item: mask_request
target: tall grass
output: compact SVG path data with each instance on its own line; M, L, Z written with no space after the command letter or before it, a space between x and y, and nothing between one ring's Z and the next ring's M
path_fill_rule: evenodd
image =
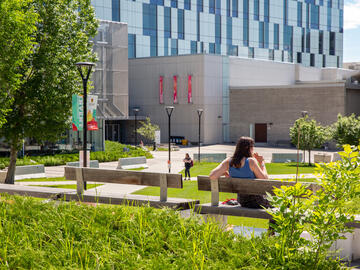
M198 218L182 219L177 212L167 209L158 210L148 207L110 206L93 206L76 203L45 203L31 198L2 195L0 199L0 268L7 269L241 269L276 269L276 265L271 265L272 248L276 243L276 238L265 237L249 240L239 236L235 236L232 232L224 232L214 223L200 223ZM307 259L305 255L304 258L299 258L299 268L291 269L306 269ZM329 260L327 269L336 269L340 266L335 261Z

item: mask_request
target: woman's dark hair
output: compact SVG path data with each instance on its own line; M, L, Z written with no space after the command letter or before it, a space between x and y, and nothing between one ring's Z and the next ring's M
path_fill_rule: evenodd
M185 158L189 157L190 158L189 154L187 152L185 155Z
M240 167L242 158L244 157L249 158L247 157L251 157L251 153L250 149L254 146L254 141L252 138L248 137L240 137L237 143L236 148L231 160L230 165L230 166L237 167L237 168Z

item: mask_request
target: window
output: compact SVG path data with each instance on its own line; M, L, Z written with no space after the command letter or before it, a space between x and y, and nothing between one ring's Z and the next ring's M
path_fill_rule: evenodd
M164 38L164 56L168 56L169 54L169 48L168 44L169 40L168 38Z
M298 27L302 27L302 2L297 2L297 25Z
M311 7L311 28L314 29L319 29L319 6L315 5L312 4Z
M254 58L255 57L254 48L252 47L248 47L248 57L250 58Z
M301 52L297 52L297 63L302 63L302 53Z
M211 54L215 54L215 43L209 43L209 53Z
M143 35L150 36L157 36L157 7L156 5L148 4L143 3Z
M203 53L204 51L204 42L201 42L200 45L200 52Z
M184 10L180 9L178 9L178 39L184 39Z
M343 10L340 9L339 12L339 32L342 33L343 33Z
M238 46L232 45L227 45L227 55L234 56L238 56Z
M259 0L254 0L254 20L259 20Z
M310 4L306 4L306 28L310 28Z
M178 55L178 40L176 39L172 39L171 42L171 55Z
M264 22L259 22L259 46L260 48L264 48Z
M314 54L310 54L310 66L314 67L315 65L315 55Z
M283 11L284 25L288 25L288 0L284 0L283 5L283 9L284 7Z
M191 8L191 0L184 0L184 9L186 10L190 10Z
M309 53L310 53L311 38L310 29L306 29L306 52Z
M232 0L232 17L238 17L238 0Z
M274 60L274 50L273 49L269 49L269 60Z
M323 55L322 64L323 67L326 67L326 55Z
M215 44L215 53L217 54L221 54L221 44Z
M243 44L244 46L248 46L249 44L249 8L249 0L243 0Z
M128 58L136 58L136 35L134 34L128 34Z
M178 7L178 1L176 0L171 0L171 7L176 8Z
M323 32L321 29L319 32L319 54L323 54Z
M164 37L167 38L171 38L171 8L169 7L164 7Z
M216 2L216 7L215 14L221 15L221 0L215 0Z
M197 41L200 41L200 14L198 11L197 16Z
M119 22L120 20L120 0L112 0L112 20L115 21Z
M157 36L150 36L150 55L151 57L156 56L157 56Z
M197 42L195 41L191 41L191 54L197 54Z
M279 24L274 24L274 49L279 49Z
M214 14L215 14L215 0L209 0L209 13Z
M226 13L227 17L230 17L231 15L231 9L230 11L231 4L231 0L226 0L226 9L227 15Z
M270 23L266 22L264 24L264 46L265 48L269 48L269 24Z
M269 22L270 11L270 7L269 2L271 0L264 0L264 22Z
M330 31L331 31L331 18L332 14L331 9L332 11L331 7L328 6L327 11L327 30Z
M203 0L197 0L197 12L203 12Z
M305 52L305 30L303 27L302 29L301 44L301 51L304 52Z
M292 51L293 39L293 27L291 26L285 25L284 28L284 50L288 51Z
M220 44L221 42L221 16L219 15L215 15L215 42L216 44Z
M227 45L231 45L232 43L232 19L231 17L227 17L226 20L226 43Z
M335 55L335 32L330 32L329 47L329 51L330 53L328 54L332 55Z

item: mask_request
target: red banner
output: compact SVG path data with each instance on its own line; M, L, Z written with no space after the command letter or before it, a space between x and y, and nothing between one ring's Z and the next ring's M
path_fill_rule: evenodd
M163 76L160 76L159 81L159 103L162 104L164 103L163 96Z
M173 76L173 88L174 86L173 101L174 103L178 103L177 88L177 76Z
M192 75L189 75L188 78L188 103L192 103Z

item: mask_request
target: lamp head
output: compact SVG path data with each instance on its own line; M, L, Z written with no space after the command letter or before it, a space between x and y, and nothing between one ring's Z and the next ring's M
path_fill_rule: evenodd
M174 106L166 106L165 109L167 113L168 116L170 117L174 109Z
M78 62L74 65L76 65L83 80L84 78L84 74L82 72L83 69L86 69L87 70L87 74L85 79L87 80L89 77L92 67L95 66L95 63L89 62Z
M204 110L202 109L197 109L198 116L200 117L202 114Z

